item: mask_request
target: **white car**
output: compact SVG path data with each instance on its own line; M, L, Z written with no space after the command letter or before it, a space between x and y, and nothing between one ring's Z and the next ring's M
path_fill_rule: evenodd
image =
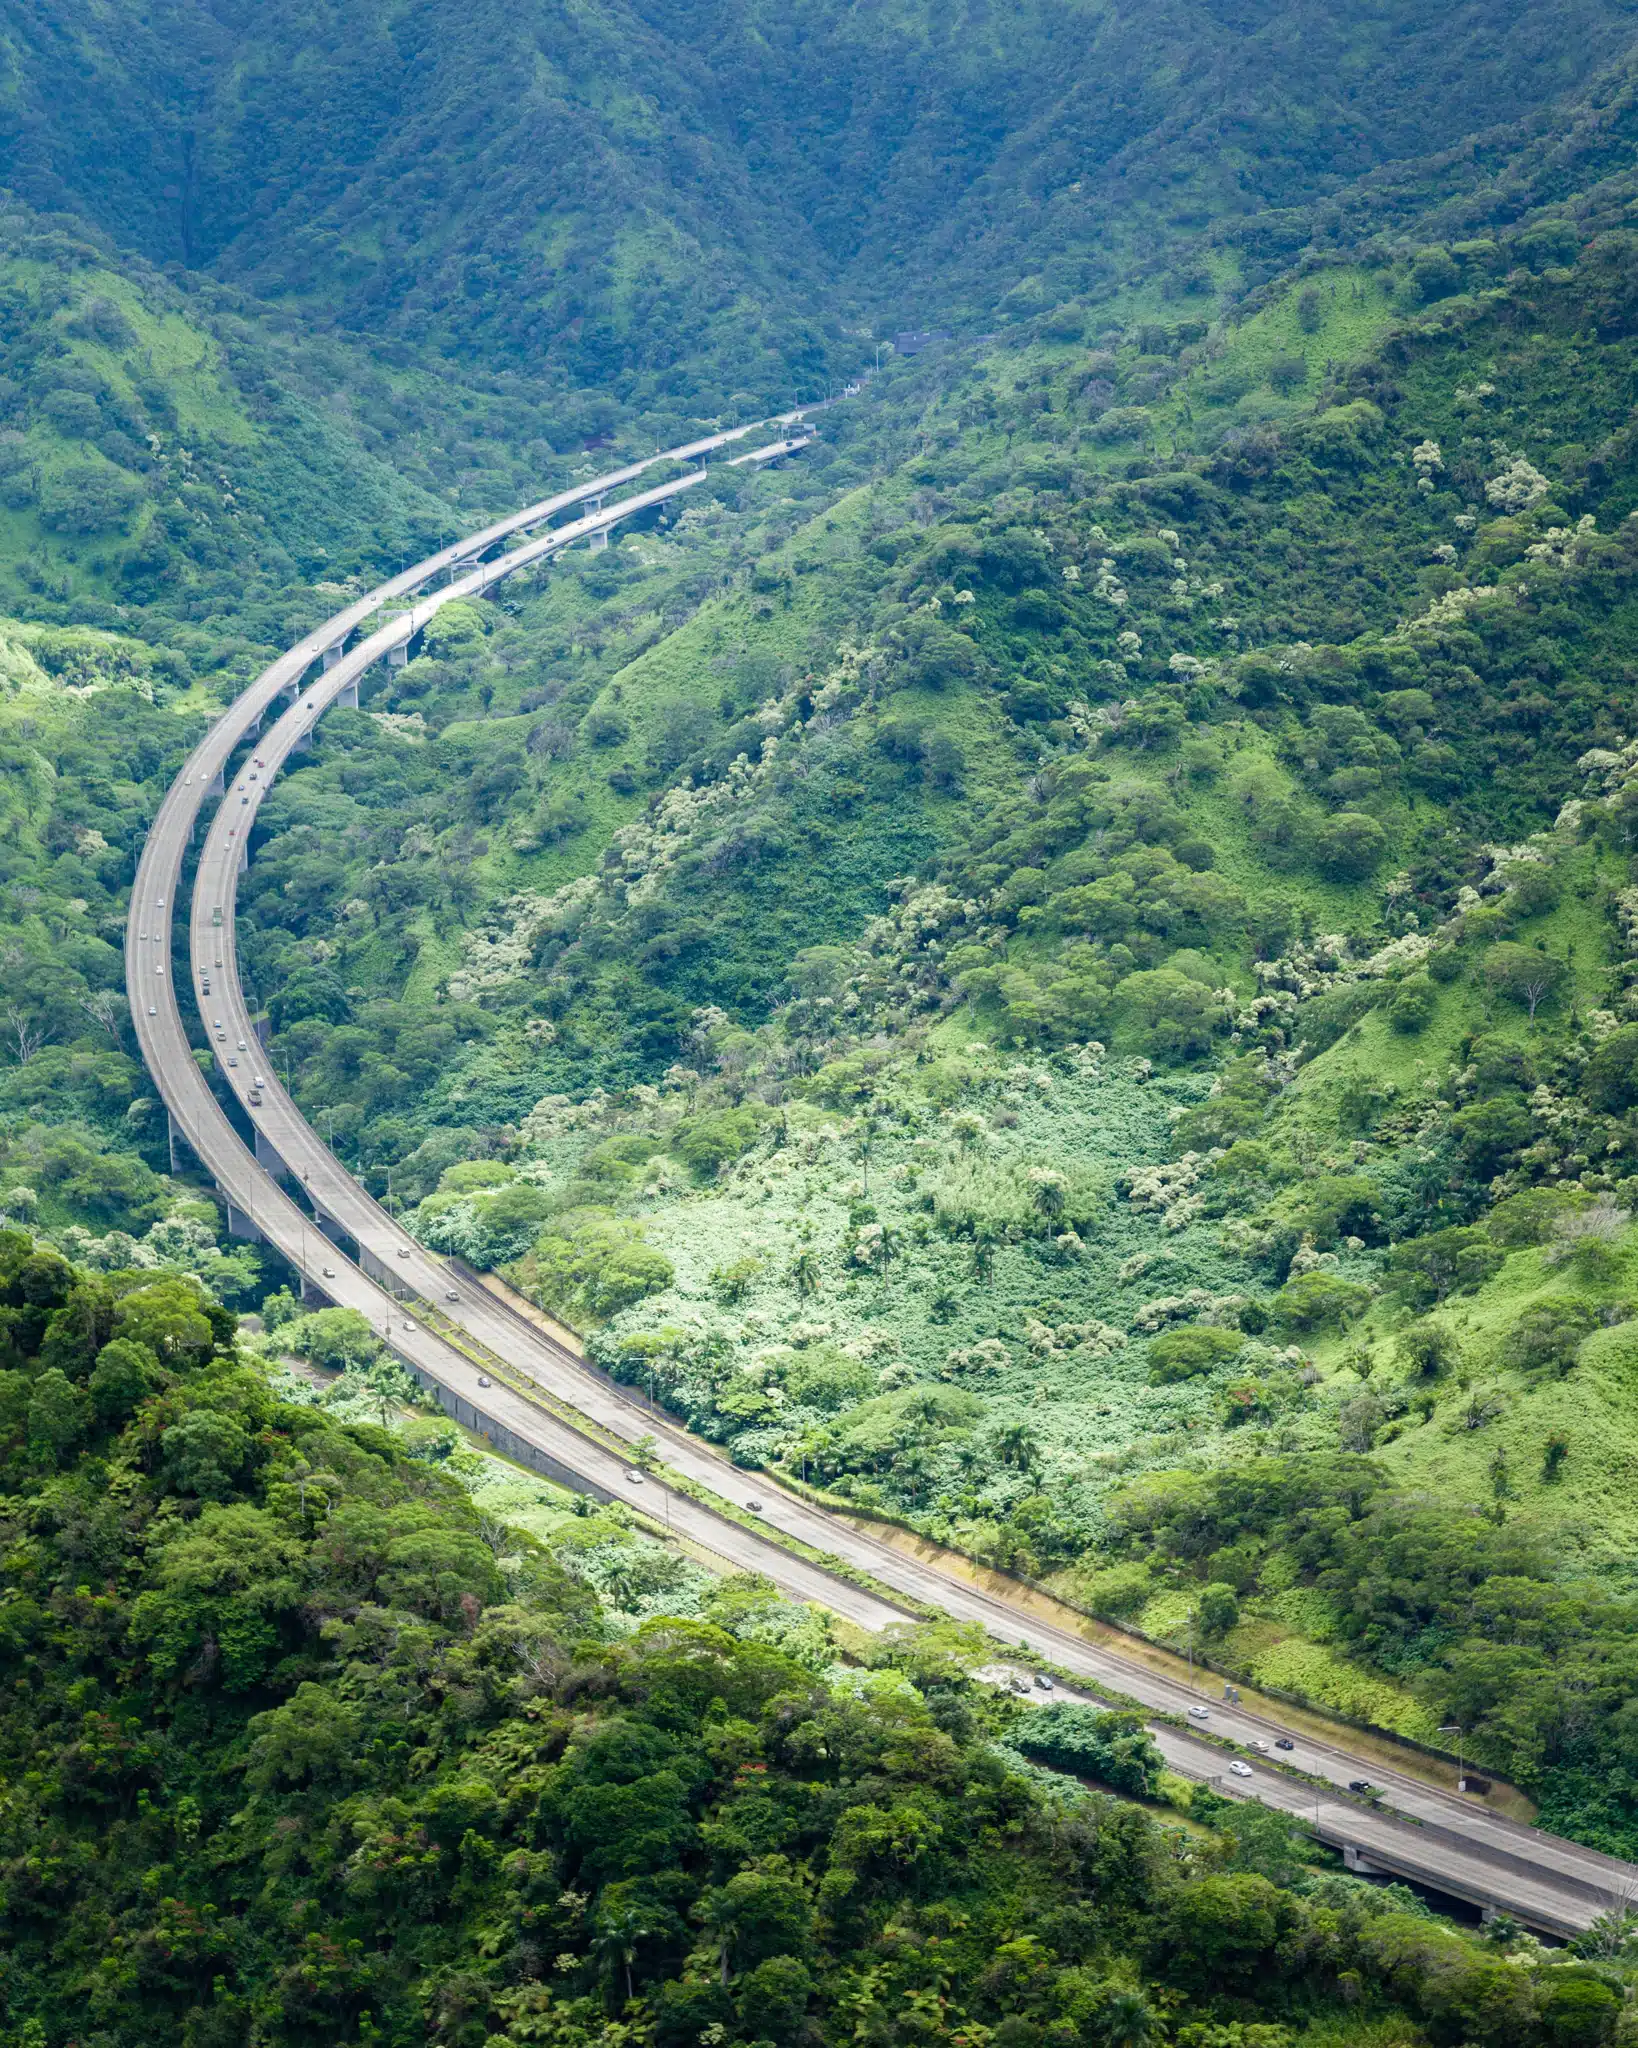
M626 1471L624 1476L629 1484L636 1486L644 1484L643 1474L634 1470Z
M488 1388L493 1384L487 1375L481 1374L479 1376L478 1383L481 1388Z
M241 1039L237 1041L237 1048L242 1051L247 1049L247 1042Z
M1265 1756L1271 1753L1271 1747L1269 1743L1261 1739L1253 1739L1248 1746L1254 1751Z
M1241 1760L1236 1759L1230 1763L1229 1768L1231 1774L1241 1778L1250 1778L1254 1775L1251 1765Z
M157 1011L156 1006L150 1005L148 1008L148 1014L151 1016L157 1016Z
M1205 1721L1210 1719L1209 1711L1205 1706L1196 1704L1188 1706L1187 1713L1189 1718L1199 1721Z

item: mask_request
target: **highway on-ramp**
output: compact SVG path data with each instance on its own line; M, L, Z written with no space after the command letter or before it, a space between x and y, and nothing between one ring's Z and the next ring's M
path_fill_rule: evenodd
M629 1502L735 1568L762 1573L789 1596L822 1604L873 1630L927 1610L978 1623L999 1640L1157 1714L1156 1736L1174 1767L1293 1811L1361 1866L1406 1875L1554 1933L1570 1933L1638 1895L1638 1870L1350 1752L1344 1730L1328 1743L1297 1733L1288 1775L1257 1754L1285 1731L1240 1705L1213 1703L1204 1725L1187 1726L1202 1697L1175 1679L952 1575L809 1503L666 1420L426 1250L360 1186L307 1123L265 1063L236 969L234 901L257 811L272 779L330 703L356 700L359 677L410 640L439 608L699 483L697 470L604 507L599 501L662 461L688 462L748 435L744 428L596 479L459 542L346 608L270 666L211 728L170 790L150 832L134 887L127 937L127 980L139 1043L178 1132L218 1182L235 1227L267 1238L331 1301L360 1310L457 1417L546 1472ZM196 866L189 930L190 976L207 1044L257 1148L248 1146L197 1063L173 983L172 926L184 857L208 798L221 793ZM623 1447L652 1435L665 1474L640 1477ZM1228 1774L1229 1748L1255 1755L1251 1780ZM489 562L478 555L532 529L535 536ZM1369 1802L1341 1795L1360 1778L1376 1787ZM553 528L546 521L589 502L598 508ZM301 1185L312 1213L292 1199L279 1180ZM347 637L382 616L357 647L343 651ZM290 707L261 730L287 692Z

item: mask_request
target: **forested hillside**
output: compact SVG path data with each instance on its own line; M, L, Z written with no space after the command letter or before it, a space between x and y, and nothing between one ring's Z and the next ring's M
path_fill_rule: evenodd
M1155 1783L1154 1750L1123 1716L1021 1705L970 1676L980 1651L956 1630L906 1631L854 1672L782 1648L754 1589L718 1600L712 1620L622 1619L534 1539L478 1516L454 1480L387 1430L281 1400L235 1350L233 1320L187 1280L90 1276L8 1232L0 1236L0 1426L8 1584L0 1622L7 1705L0 1719L0 1909L6 2037L194 2044L388 2042L603 2044L879 2040L1177 2042L1188 2048L1323 2048L1404 2041L1418 2014L1497 2047L1602 2040L1621 2010L1622 1970L1548 1955L1527 1940L1487 1948L1439 1926L1409 1893L1307 1872L1284 1821L1204 1795L1189 1829L1031 1766L1031 1755L1088 1766L1132 1792Z
M1432 12L1403 0L1342 16L1304 0L1248 8L1183 0L1158 8L1068 0L878 10L727 0L704 9L633 0L583 7L167 6L139 18L62 0L46 25L32 7L11 9L0 176L33 206L82 214L146 257L230 278L318 323L366 335L395 361L428 344L463 362L541 379L562 394L663 410L813 392L869 356L865 336L953 320L980 330L1089 290L1117 293L1141 276L1206 305L1242 266L1284 265L1310 242L1348 245L1457 196L1507 222L1544 197L1545 167L1520 161L1547 125L1555 138L1599 128L1622 85L1631 22L1612 0L1575 0L1547 17L1469 3Z
M1532 14L1480 6L787 6L82 8L6 10L0 129L0 1644L0 2048L139 2043L964 2043L966 2048L1577 2048L1638 2037L1631 1913L1550 1955L1507 1925L1471 1938L1334 1871L1281 1821L1173 1780L1128 1716L1020 1704L949 1626L873 1643L480 1454L422 1400L361 1317L301 1304L277 1255L233 1239L136 1057L120 953L135 864L162 794L207 723L278 651L396 567L499 513L706 430L835 393L795 459L713 472L684 502L441 613L269 792L239 887L240 961L271 1064L342 1161L432 1248L486 1270L580 1333L593 1359L733 1455L842 1512L908 1528L1244 1682L1463 1756L1516 1782L1551 1828L1638 1859L1638 260L1630 15L1603 0Z

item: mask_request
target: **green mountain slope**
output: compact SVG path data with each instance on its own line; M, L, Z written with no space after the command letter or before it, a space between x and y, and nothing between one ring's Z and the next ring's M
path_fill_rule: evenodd
M1519 1782L1554 1827L1638 1856L1632 1384L1638 1160L1638 275L1627 10L1258 6L675 7L82 9L0 14L0 918L0 1210L47 1250L5 1239L0 1499L13 1564L5 2040L36 2048L89 2040L890 2041L1266 2048L1621 2041L1630 2030L1631 1930L1603 1930L1598 1971L1474 1949L1302 1874L1284 1833L1197 1801L1184 1834L1104 1803L1059 1811L953 1638L893 1647L863 1680L833 1671L827 1629L540 1493L462 1492L471 1464L353 1323L300 1314L267 1250L227 1244L133 1057L117 948L144 824L199 727L274 652L402 558L596 466L864 372L796 462L715 473L686 503L438 619L270 795L241 893L243 966L277 1069L347 1163L432 1246L503 1274L694 1428L852 1513L886 1515L1245 1679L1474 1758ZM1027 1753L1165 1796L1131 1730L1078 1728ZM877 337L940 324L955 337L901 353Z
M828 467L758 483L505 612L458 621L282 790L247 894L249 955L297 1089L433 1244L491 1265L594 1334L600 1356L745 1456L878 1507L1182 1642L1209 1591L1229 1666L1424 1737L1454 1718L1572 1828L1630 1846L1620 1718L1629 1640L1620 1336L1627 1239L1626 756L1638 483L1629 448L1633 245L1617 234L1537 276L1504 244L1443 255L1453 291L1420 313L1434 259L1299 278L1244 323L1194 340L1162 327L1098 349L1048 333L1009 353L898 371L837 423ZM1376 1450L1346 1552L1304 1554L1275 1527L1180 1548L1150 1535L1152 1473L1197 1506L1249 1460L1286 1459L1297 1499ZM1369 1606L1387 1540L1425 1512L1421 1590L1389 1616ZM876 483L852 473L913 408L918 450ZM1572 1653L1610 1708L1589 1725L1550 1675ZM1380 338L1350 362L1327 347L1346 333ZM1558 1601L1550 1653L1526 1613ZM1408 1507L1424 1485L1455 1507Z
M0 218L0 601L32 617L153 633L212 665L205 640L269 654L350 575L388 570L570 479L593 428L612 427L632 452L654 446L611 401L548 408L515 380L459 381L419 366L389 365L354 346L297 333L233 290L161 272L78 223L50 222L14 204ZM681 439L704 424L684 408L648 421Z
M1538 115L1568 130L1583 91L1631 42L1626 13L1604 0L1581 0L1546 33L1537 19L1482 6L1384 7L1343 16L1309 6L1128 8L1053 0L1000 14L976 2L951 15L806 6L798 16L738 0L715 7L488 8L167 10L117 28L93 9L59 9L49 35L28 34L19 15L8 46L9 137L0 172L32 204L81 212L155 261L182 260L361 331L659 405L691 391L808 392L862 356L847 327L980 321L1015 286L1017 311L1116 286L1134 269L1246 216L1293 254L1329 198L1397 163L1430 206L1468 178L1464 140ZM1197 249L1171 282L1179 291L1210 283ZM123 147L128 114L144 138L137 153Z

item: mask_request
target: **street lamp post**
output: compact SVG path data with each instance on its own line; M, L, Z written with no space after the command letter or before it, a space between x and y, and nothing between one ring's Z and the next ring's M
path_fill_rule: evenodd
M1461 1724L1443 1724L1437 1732L1456 1734L1458 1754L1458 1792L1465 1791L1464 1742L1464 1731Z

